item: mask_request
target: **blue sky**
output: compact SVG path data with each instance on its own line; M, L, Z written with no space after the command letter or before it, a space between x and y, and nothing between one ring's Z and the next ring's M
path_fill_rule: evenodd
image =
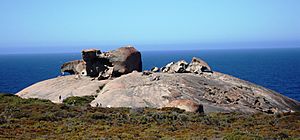
M300 39L300 0L294 0L209 0L205 1L199 0L187 0L183 1L167 0L92 0L85 1L74 0L0 0L0 49L3 51L23 48L60 48L67 51L71 47L80 48L87 46L106 46L105 50L112 47L129 44L141 46L139 49L183 49L180 45L174 45L174 47L163 48L163 44L210 44L260 42L286 42L289 44L299 45ZM145 47L150 45L155 43L154 47Z

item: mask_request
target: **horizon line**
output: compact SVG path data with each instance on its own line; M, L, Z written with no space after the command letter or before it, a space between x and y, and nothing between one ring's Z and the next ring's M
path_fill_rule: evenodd
M193 51L210 50L257 50L270 49L268 50L275 49L300 49L300 46L296 46L291 47L249 47L231 48L207 48L189 49L166 49L158 50L160 49L154 50L139 50L137 51L144 52L152 52L169 51ZM17 52L1 53L0 51L0 55L16 55L21 54L28 55L45 54L73 54L80 53L81 51L81 50L79 51L74 51L56 52ZM102 51L105 52L107 51ZM113 50L112 48L111 50Z

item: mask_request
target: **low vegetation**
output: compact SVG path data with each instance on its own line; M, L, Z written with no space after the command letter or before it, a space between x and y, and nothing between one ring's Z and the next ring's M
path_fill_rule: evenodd
M63 99L63 103L66 105L79 106L89 106L89 103L95 99L95 97L93 96L89 96L79 97L73 96L68 98L64 100Z
M300 112L284 114L270 115L260 114L216 113L204 114L184 112L183 110L172 108L155 109L149 108L137 108L133 109L127 108L96 108L90 107L88 103L94 98L92 97L72 97L66 100L61 104L55 104L47 100L33 99L22 99L16 96L9 94L0 94L0 139L8 138L21 139L87 139L99 138L120 139L131 139L135 138L148 139L159 139L157 138L168 139L176 138L185 139L209 139L213 138L228 139L300 139Z

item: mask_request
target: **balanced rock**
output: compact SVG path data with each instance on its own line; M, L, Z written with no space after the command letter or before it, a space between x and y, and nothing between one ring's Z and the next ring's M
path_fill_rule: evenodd
M86 75L86 65L84 61L82 60L75 60L73 61L67 62L62 65L61 67L61 71L62 73L66 72L71 74L75 74Z
M98 77L99 80L106 79L110 77L117 77L131 72L135 70L138 71L142 71L142 65L141 56L140 52L135 49L134 47L128 46L126 47L122 47L112 51L102 53L100 50L94 49L87 49L82 51L82 59L84 60L77 60L63 64L61 68L61 72L67 72L71 74L79 74L86 75L92 77Z
M82 57L85 62L86 62L86 66L87 76L94 77L98 77L100 73L106 71L108 68L108 66L111 66L108 59L100 57L101 51L96 49L87 49L82 51Z
M188 66L186 70L187 71L189 72L198 74L204 72L212 72L212 71L209 65L204 61L199 58L193 57L192 60Z
M120 76L120 75L129 73L135 70L141 72L142 70L142 66L141 53L134 48L135 47L128 46L126 47L122 47L107 53L106 54L109 61L112 64L113 68L113 74L116 76Z

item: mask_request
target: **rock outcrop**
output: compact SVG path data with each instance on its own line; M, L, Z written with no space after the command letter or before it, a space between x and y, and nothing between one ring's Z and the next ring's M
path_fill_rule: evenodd
M72 74L76 74L85 75L83 76L87 75L86 70L86 65L84 61L82 60L76 60L68 62L67 62L62 65L61 68L61 73L68 72L66 73Z
M212 73L213 72L208 64L204 61L199 58L193 57L191 62L189 63L183 60L181 60L177 62L172 62L161 68L160 71L166 73L189 73L202 74L204 72L208 72ZM154 68L158 68L156 67L155 67L150 71L157 72L159 71Z
M61 72L67 72L71 74L78 74L85 75L91 77L98 77L100 80L107 79L110 77L118 77L124 74L130 73L131 72L135 70L137 71L141 71L142 69L142 65L141 56L140 52L135 49L134 47L128 46L126 47L122 47L112 51L102 53L100 50L94 49L87 49L82 51L82 59L84 60L77 60L63 64L61 68Z
M194 112L236 112L253 113L260 112L272 114L282 112L300 111L300 103L294 100L268 89L228 75L213 71L205 61L194 57L190 63L183 60L176 62L172 62L161 68L154 67L151 71L140 72L142 68L141 55L137 50L132 47L124 47L117 50L103 53L95 49L85 50L82 52L83 60L68 62L62 66L62 72L69 72L77 74L84 72L87 76L72 75L59 77L40 82L29 87L17 93L20 97L27 98L38 98L47 99L58 103L67 97L72 96L78 96L91 95L98 96L91 102L91 106L98 107L151 107L156 108L171 107L175 107Z
M198 73L207 72L212 72L212 69L210 67L206 62L199 58L193 57L192 60L186 69L186 71L193 73L200 74Z
M143 75L142 73L134 72L115 79L107 83L97 97L91 104L93 106L100 104L104 107L150 107L159 108L168 106L175 100L190 100L196 104L203 105L204 112L243 112L247 113L262 112L268 113L287 112L294 110L300 110L300 104L296 101L283 96L275 92L239 79L235 78L231 76L216 72L212 74L206 73L199 75L191 73L155 73L147 75ZM156 78L159 80L152 80Z
M50 100L55 103L60 103L65 99L72 96L86 96L90 95L97 96L100 92L103 87L103 86L109 82L109 80L91 80L91 78L83 76L84 77L79 77L76 75L70 75L66 76L62 76L55 78L50 79L40 82L37 83L24 89L18 93L16 94L19 96L23 98L33 98L46 99Z
M110 52L106 53L107 58L108 58L110 63L112 63L114 76L115 75L118 76L129 73L135 70L141 72L142 70L142 66L141 53L134 48L132 47L124 47L117 49Z
M82 51L82 59L85 61L86 65L87 76L94 77L98 77L101 72L105 72L108 68L108 66L111 66L111 63L109 63L109 60L105 58L99 57L101 55L101 51L100 50L92 49L87 49Z

